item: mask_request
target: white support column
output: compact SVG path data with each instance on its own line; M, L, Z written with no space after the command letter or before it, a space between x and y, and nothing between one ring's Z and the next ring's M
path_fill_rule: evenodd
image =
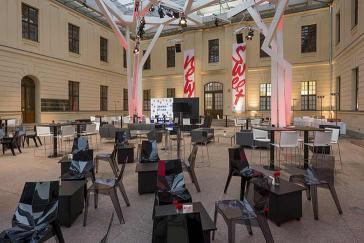
M133 97L132 95L133 85L132 72L131 57L130 50L126 49L125 48L126 53L127 69L127 75L128 93L128 106L129 116L132 116L134 109L132 102L131 102ZM128 26L126 29L126 35L128 46L131 46L130 35L130 30Z

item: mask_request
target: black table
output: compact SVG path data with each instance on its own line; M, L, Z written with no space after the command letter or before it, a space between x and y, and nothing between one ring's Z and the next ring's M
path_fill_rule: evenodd
M64 155L61 160L58 161L58 162L61 166L61 174L59 175L62 175L68 172L71 164L72 160L68 158L68 155Z
M275 140L275 132L290 131L292 131L293 130L288 128L270 127L258 127L260 128L255 128L257 129L267 131L270 133L270 162L269 166L264 166L262 167L266 169L272 171L279 170L279 168L275 167L274 163L275 161L275 154L274 152L275 148L273 144L274 144Z
M299 220L302 216L302 192L305 188L280 178L280 186L274 186L271 184L263 184L260 179L252 179L251 181L254 186L254 198L260 197L259 193L256 189L263 189L264 191L269 193L269 211L268 218L274 222L279 226L283 223L292 220Z
M137 163L136 167L136 171L138 174L138 192L139 194L148 193L152 193L156 192L157 188L157 179L158 163L154 162L152 163Z
M82 213L84 206L84 191L85 181L62 181L60 186L59 193L59 200L58 217L60 224L67 227L71 226L78 216L78 215Z
M193 205L193 213L200 213L202 228L204 236L205 243L207 243L211 242L210 236L212 231L218 230L217 229L213 221L209 215L201 202L194 202L192 203L186 203L186 205ZM156 206L155 209L155 217L160 217L179 214L180 213L176 211L176 209L174 205L164 205L160 206Z
M228 127L228 115L224 115L225 117L225 127Z
M296 127L292 127L291 129L298 131L303 131L304 133L304 169L306 169L308 168L309 160L309 146L306 144L309 143L309 132L321 131L325 131L325 129L321 128L306 126L298 126Z
M135 162L134 159L134 150L135 146L131 145L127 145L125 146L121 146L117 147L117 160L118 164L121 164L125 162L126 158L128 159L127 163L131 163Z

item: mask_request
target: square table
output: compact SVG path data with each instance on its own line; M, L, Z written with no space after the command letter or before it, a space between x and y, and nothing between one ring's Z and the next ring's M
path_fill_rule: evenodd
M124 163L126 159L128 159L127 163L134 163L134 150L135 146L133 145L127 145L123 146L118 146L117 149L117 160L118 164L120 164Z
M251 181L254 186L254 198L261 197L257 189L262 189L269 193L269 211L268 218L274 222L279 226L283 223L292 220L299 220L302 216L302 191L306 189L303 187L280 178L280 185L276 186L272 185L271 182L263 184L261 179L252 179Z
M215 136L218 140L219 143L219 138L223 138L230 139L231 146L233 146L233 142L235 139L235 133L227 132L223 132L225 133L219 133L215 134Z
M217 229L213 221L209 215L201 202L194 202L192 203L186 203L183 205L193 205L193 209L192 213L200 213L202 228L204 236L204 243L208 243L211 242L210 236L212 231L218 230ZM155 209L155 217L174 215L182 213L183 212L177 212L177 211L174 205L172 204L173 205L168 205L156 206Z
M259 130L268 131L270 134L270 162L269 166L263 166L265 169L273 171L278 170L280 169L278 168L276 168L274 164L275 160L275 154L274 152L275 148L273 144L274 144L275 140L275 132L290 131L292 131L292 129L288 128L273 127L267 126L269 127L260 127L254 128Z
M60 185L59 194L59 200L58 217L60 224L67 227L71 226L78 216L78 215L82 213L84 206L84 197L85 181L62 181Z
M136 167L136 171L138 174L138 192L139 194L148 193L152 193L156 192L157 188L157 178L158 164L157 162L154 162L150 163L137 163Z

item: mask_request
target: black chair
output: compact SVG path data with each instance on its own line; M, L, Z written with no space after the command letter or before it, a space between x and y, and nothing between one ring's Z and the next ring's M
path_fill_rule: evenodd
M226 193L231 180L232 176L236 176L241 177L241 201L244 197L244 192L245 194L246 189L249 185L249 180L254 177L260 176L263 174L253 169L249 169L249 164L243 147L235 147L233 148L229 148L229 171L227 180L225 185L224 192L225 193Z
M196 144L194 144L190 155L187 161L184 160L183 162L187 171L190 176L192 183L194 183L197 191L200 192L200 189L196 174L195 173L195 165L198 149L198 145Z
M160 161L158 153L157 144L155 140L150 141L144 140L143 139L141 146L139 159L140 161L140 163L151 163Z
M235 224L242 224L246 225L249 234L252 235L253 233L251 227L254 226L260 227L266 241L270 243L274 241L267 221L267 217L269 210L269 193L263 190L258 192L258 194L251 193L249 194L259 195L261 196L249 196L250 202L245 197L241 200L224 200L215 202L214 222L216 225L218 213L222 215L228 227L228 243L235 243ZM253 179L255 180L259 180L263 183L268 183L268 179L261 176ZM213 233L212 239L214 239L215 231Z
M118 169L119 171L116 159L117 147L117 145L114 145L114 147L112 153L97 153L94 159L94 163L96 171L96 173L98 173L99 161L105 161L109 163L112 170L116 178Z
M319 187L328 188L335 203L340 216L343 212L335 189L334 183L335 167L335 160L334 156L318 154L314 154L312 161L318 162L314 165L311 163L309 167L306 171L305 175L291 175L289 181L300 185L306 187L307 200L312 200L313 211L315 220L318 220L318 201L317 188ZM323 163L320 161L324 161Z
M185 203L192 202L192 198L189 192L185 187L184 178L182 170L182 164L181 160L173 160L159 161L158 164L157 189L155 196L155 201L154 206L163 205L167 205L171 204L175 201L181 203Z
M58 209L58 205L59 181L50 181L48 182L26 182L17 208L12 220L12 228L6 230L0 233L0 242L44 242L53 237L56 237L57 241L61 243L65 243L60 226L57 219Z
M123 173L127 162L127 158L123 164L119 174L117 178L111 179L96 179L92 185L87 189L86 204L84 214L84 226L86 226L90 193L93 192L94 194L94 198L95 210L98 206L98 194L109 195L113 204L114 208L116 212L120 223L123 224L125 223L117 194L116 188L118 187L122 195L127 206L131 206L130 205L124 186L122 182Z
M18 149L19 153L22 153L20 146L21 144L21 140L20 142L21 137L19 137L19 133L16 131L12 137L3 137L1 141L2 146L3 150L3 155L7 149L10 149L14 157L16 155L14 149Z
M114 216L114 214L113 212L108 226L108 227L107 231L105 235L100 242L101 243L107 243L109 238L109 234L112 224Z
M34 126L33 131L26 131L25 141L25 143L26 141L28 148L30 144L30 140L31 138L36 146L37 148L38 146L37 139L41 147L42 145L42 144L41 140L39 136L37 136L36 130L36 126Z
M164 216L156 217L153 223L153 230L152 243L200 243L205 242L202 227L200 213L189 213L187 214L180 214Z

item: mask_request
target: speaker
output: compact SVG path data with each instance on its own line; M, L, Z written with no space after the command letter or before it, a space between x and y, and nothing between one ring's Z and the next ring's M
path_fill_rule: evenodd
M180 53L181 51L181 45L182 44L179 43L175 44L175 49L176 53Z
M243 34L241 33L237 34L236 35L236 42L239 44L244 43Z

